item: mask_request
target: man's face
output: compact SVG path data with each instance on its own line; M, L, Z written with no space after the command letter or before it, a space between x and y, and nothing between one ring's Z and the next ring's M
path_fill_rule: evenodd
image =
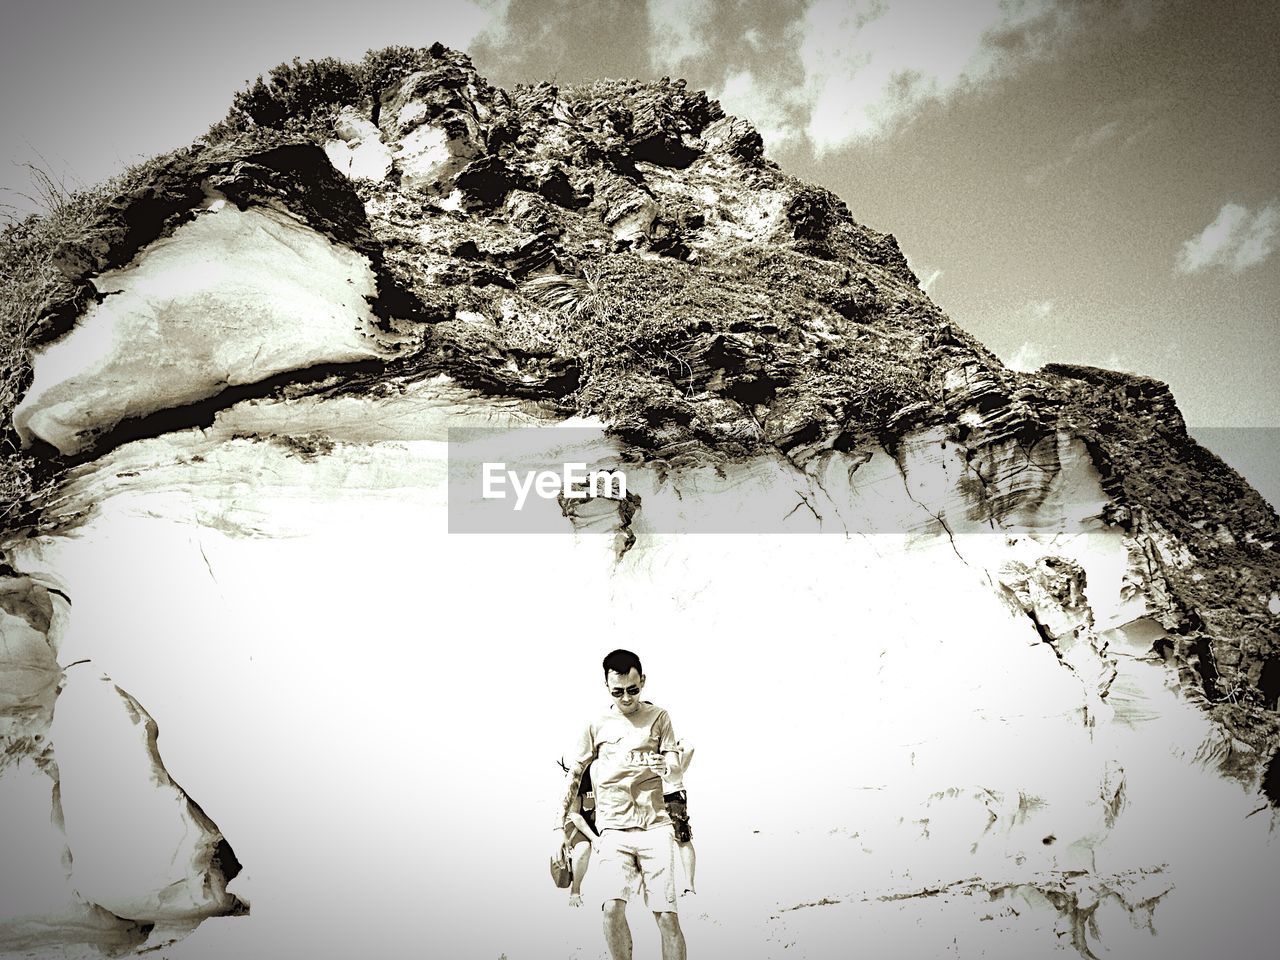
M620 712L626 715L634 713L640 706L640 694L644 685L644 677L633 668L625 674L619 674L615 671L609 670L606 677L606 685Z

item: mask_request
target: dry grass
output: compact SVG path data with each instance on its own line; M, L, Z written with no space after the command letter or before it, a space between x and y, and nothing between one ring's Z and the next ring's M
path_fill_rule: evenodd
M38 204L44 212L16 220L12 207L5 207L6 223L0 234L0 425L0 530L18 518L35 493L34 460L22 451L12 424L12 415L31 379L29 349L35 340L44 311L54 299L71 291L69 282L54 265L52 254L62 237L76 232L73 226L86 203L61 180L44 168L27 164L36 194L23 197Z
M168 155L136 165L95 188L73 189L47 169L34 164L27 164L35 192L23 198L37 204L41 211L18 219L12 206L0 207L0 346L0 531L13 524L48 491L49 478L41 480L36 461L23 451L12 422L13 412L31 382L30 350L42 340L50 308L76 293L76 281L57 267L57 252L64 247L90 248L101 240L103 207L122 192L145 181Z

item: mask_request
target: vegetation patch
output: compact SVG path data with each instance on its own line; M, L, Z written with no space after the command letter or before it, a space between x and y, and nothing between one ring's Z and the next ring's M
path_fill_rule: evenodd
M524 284L519 293L548 316L537 330L542 342L580 362L583 380L572 401L581 412L602 416L639 446L652 447L693 438L714 449L748 453L769 442L786 449L802 443L833 444L842 433L877 436L899 410L928 399L919 356L904 355L890 332L870 331L836 311L837 291L847 287L859 301L859 318L875 308L875 293L838 269L787 270L778 255L759 248L693 267L680 261L622 253L601 257L576 276L546 276ZM812 263L812 259L786 253L796 261ZM860 330L857 335L841 335L847 328Z
M210 130L209 137L216 142L234 138L255 128L269 129L303 136L321 143L334 135L334 120L344 106L362 107L376 124L383 94L393 89L407 76L438 67L448 52L441 44L428 48L393 46L368 51L360 62L352 63L330 57L304 60L296 57L271 69L265 77L260 76L245 89L235 93L227 116ZM438 78L428 76L427 83L434 85Z

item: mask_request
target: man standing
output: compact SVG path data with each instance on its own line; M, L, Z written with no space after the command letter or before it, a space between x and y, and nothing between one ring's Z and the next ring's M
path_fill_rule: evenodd
M680 761L677 743L668 712L639 698L645 682L640 659L628 650L614 650L603 659L604 681L614 702L606 713L588 724L568 761L567 783L555 827L560 838L583 773L590 767L595 792L596 826L600 839L592 870L595 887L603 891L603 922L605 939L613 960L632 960L632 939L625 912L629 897L643 888L646 906L653 912L661 935L663 960L686 960L686 946L676 911L675 835L663 798L663 774Z

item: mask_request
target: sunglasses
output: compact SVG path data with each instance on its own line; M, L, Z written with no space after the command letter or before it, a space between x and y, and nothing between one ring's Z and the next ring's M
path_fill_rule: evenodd
M632 685L625 688L610 688L611 697L617 698L621 698L625 692L628 695L634 697L640 693L641 688L636 685Z

